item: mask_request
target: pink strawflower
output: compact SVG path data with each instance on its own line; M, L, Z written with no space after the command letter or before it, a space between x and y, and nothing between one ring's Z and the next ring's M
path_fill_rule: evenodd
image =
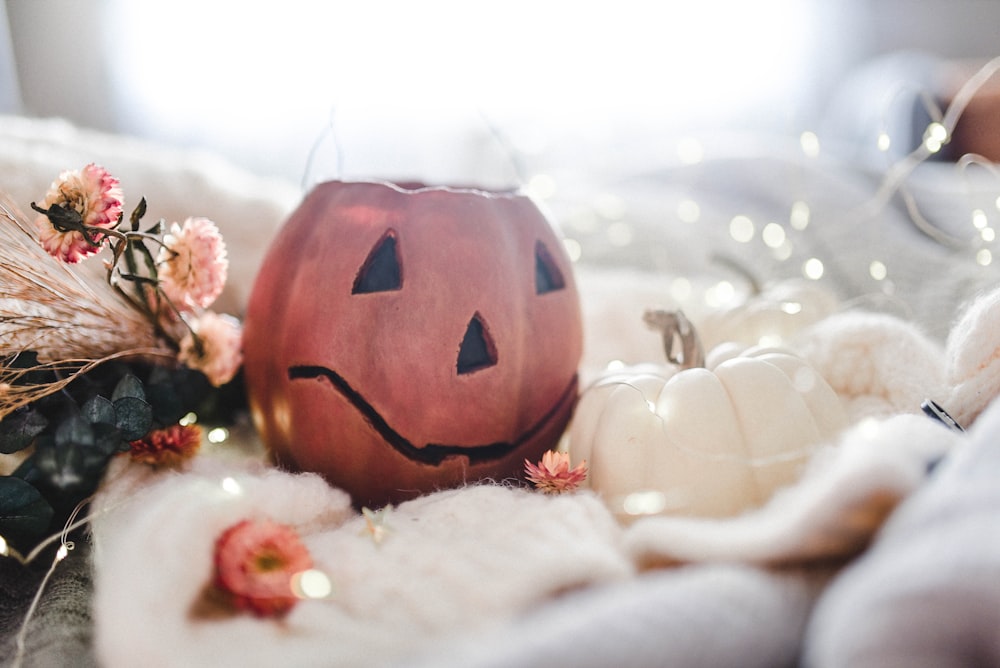
M130 442L130 454L133 461L145 463L157 467L167 467L176 466L195 455L200 447L202 438L202 430L198 425L194 424L183 425L175 424L165 428L154 430L141 439Z
M248 611L258 616L281 616L289 612L298 600L291 584L295 575L312 568L313 562L310 553L292 527L267 520L244 520L226 530L216 541L214 555L215 570L214 585L225 594L236 608Z
M206 218L187 218L181 226L174 222L163 239L164 244L159 253L157 260L160 283L164 292L178 309L208 308L223 290L227 278L228 264L226 246L215 223Z
M236 318L207 311L190 324L197 338L189 332L181 341L178 359L190 368L201 371L214 386L218 387L230 381L238 371L242 363L241 343L242 339L242 330L240 322Z
M122 212L124 198L118 179L110 175L104 168L94 164L89 164L81 170L63 171L50 187L41 208L48 210L55 204L73 210L80 214L84 226L95 228L111 228L116 225ZM43 247L50 255L68 263L75 263L98 252L108 237L97 232L92 232L91 242L78 230L59 231L47 215L40 215L33 221Z
M569 454L550 450L544 453L542 460L536 465L525 459L525 470L527 478L538 490L551 494L555 494L574 491L586 478L588 473L587 462L583 461L571 470Z

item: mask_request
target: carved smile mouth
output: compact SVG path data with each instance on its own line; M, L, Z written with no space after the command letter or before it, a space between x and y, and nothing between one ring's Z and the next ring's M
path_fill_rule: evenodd
M346 398L387 443L404 456L412 460L431 465L439 465L446 459L452 457L466 457L471 465L480 464L502 459L518 449L522 445L536 436L574 395L578 378L573 377L552 408L515 440L511 442L503 441L469 446L438 444L428 444L419 448L390 426L373 406L339 374L323 366L309 365L298 365L288 368L289 380L308 379L325 379L342 395Z

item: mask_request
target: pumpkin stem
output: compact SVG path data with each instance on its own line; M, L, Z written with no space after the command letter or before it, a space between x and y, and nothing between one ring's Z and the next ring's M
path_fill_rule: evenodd
M646 311L642 317L649 327L660 332L663 337L665 354L668 362L678 365L683 369L704 367L705 357L701 341L693 325L681 310L669 311L656 309Z

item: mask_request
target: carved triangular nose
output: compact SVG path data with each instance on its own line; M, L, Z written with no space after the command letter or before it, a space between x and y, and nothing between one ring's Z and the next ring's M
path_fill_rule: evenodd
M491 336L480 314L476 313L469 322L460 347L457 362L457 374L465 374L493 366L497 363L496 349Z

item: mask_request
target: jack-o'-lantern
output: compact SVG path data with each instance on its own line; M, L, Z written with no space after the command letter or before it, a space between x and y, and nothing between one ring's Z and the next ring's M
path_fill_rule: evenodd
M376 506L401 501L425 492L486 479L518 477L525 459L536 460L557 442L570 417L577 394L577 369L582 349L581 313L570 262L554 229L530 198L511 192L487 192L479 189L335 181L318 185L291 215L266 255L252 291L245 320L245 372L253 420L276 462L289 469L318 472L351 494L356 505Z

